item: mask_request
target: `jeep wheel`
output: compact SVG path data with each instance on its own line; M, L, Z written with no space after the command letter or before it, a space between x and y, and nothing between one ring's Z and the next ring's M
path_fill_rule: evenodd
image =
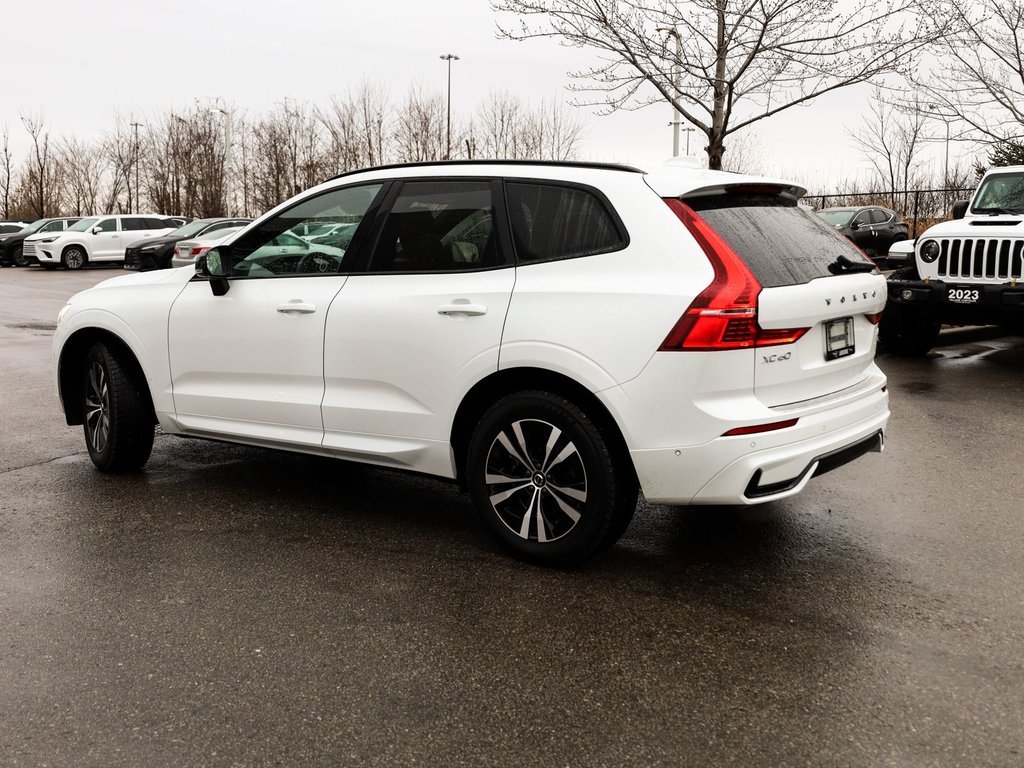
M925 356L935 344L940 330L940 323L923 317L917 312L897 303L889 303L884 311L879 328L879 338L886 350L898 356L915 357Z
M70 246L63 251L61 261L64 268L68 270L74 270L81 269L87 262L87 257L84 250L78 246Z
M499 401L482 416L471 439L466 463L468 486L485 526L504 546L522 558L551 565L572 565L614 544L627 527L636 507L637 485L628 457L611 434L571 401L554 394L536 391L513 394Z
M83 429L90 457L97 468L104 472L114 473L138 470L147 462L152 449L155 431L152 406L145 381L123 354L112 350L103 343L95 343L87 354L84 373Z

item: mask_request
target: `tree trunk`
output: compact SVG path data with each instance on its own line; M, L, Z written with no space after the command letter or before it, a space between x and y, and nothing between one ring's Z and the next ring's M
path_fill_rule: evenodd
M721 136L710 137L707 149L708 159L708 166L710 170L722 170L722 161L725 150L724 144Z

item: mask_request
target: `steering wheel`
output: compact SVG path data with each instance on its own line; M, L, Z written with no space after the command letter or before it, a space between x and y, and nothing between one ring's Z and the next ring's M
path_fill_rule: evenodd
M339 272L342 262L342 256L316 251L312 251L302 255L295 267L295 273L310 274L335 272Z

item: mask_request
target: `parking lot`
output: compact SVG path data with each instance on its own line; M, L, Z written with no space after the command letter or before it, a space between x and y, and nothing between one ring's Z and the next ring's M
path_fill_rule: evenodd
M927 360L879 359L889 378L892 415L886 449L815 480L797 497L756 508L679 508L643 505L619 546L575 571L545 570L510 559L495 548L457 487L428 478L321 459L159 435L145 473L116 477L95 472L78 429L65 426L54 395L49 348L56 314L70 294L122 272L118 268L46 273L36 268L0 270L0 762L14 766L213 765L668 765L1024 765L1024 522L1021 515L1024 341L986 329L948 330Z

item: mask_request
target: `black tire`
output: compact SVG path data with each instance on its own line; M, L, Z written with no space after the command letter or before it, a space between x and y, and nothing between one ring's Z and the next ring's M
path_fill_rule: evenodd
M152 403L144 379L133 364L121 353L99 341L88 351L83 372L83 429L90 458L98 469L107 473L115 473L135 471L143 467L151 454L155 431Z
M499 542L518 557L547 565L568 566L579 562L614 544L629 525L637 504L637 482L627 456L607 428L590 418L586 412L564 397L538 390L512 394L495 403L480 419L469 444L467 460L467 485L484 525Z
M88 263L88 258L84 249L78 246L69 246L62 251L61 259L61 263L64 269L69 270L75 270L83 268Z
M923 357L935 346L940 329L940 323L926 318L917 312L897 303L890 302L886 307L879 326L879 339L886 350L895 355L907 357Z
M12 247L10 253L10 258L16 267L29 267L33 261L24 255L23 245L19 243Z

